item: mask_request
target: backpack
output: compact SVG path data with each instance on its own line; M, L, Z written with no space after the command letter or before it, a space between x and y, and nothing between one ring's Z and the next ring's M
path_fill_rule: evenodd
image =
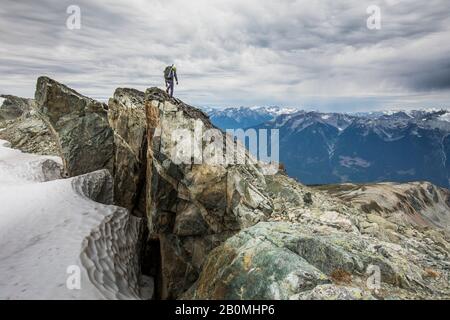
M168 80L172 78L173 77L172 74L172 68L174 67L170 66L167 66L164 71L164 76L166 80Z

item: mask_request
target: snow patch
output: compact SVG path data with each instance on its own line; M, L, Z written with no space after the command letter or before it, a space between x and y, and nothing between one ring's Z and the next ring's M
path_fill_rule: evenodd
M140 219L131 216L125 209L111 205L95 202L90 198L107 199L101 193L112 194L112 181L109 172L103 170L68 179L54 179L62 160L58 158L33 155L10 149L6 141L0 139L0 299L137 299L142 298L136 252L139 238ZM80 272L80 289L69 289L67 284L74 265Z
M54 177L62 164L61 158L53 156L41 156L24 153L19 150L11 149L9 141L0 140L0 186L13 185L18 185L36 182L44 182L50 180L50 177ZM51 176L49 176L50 170L53 170Z
M284 114L291 114L296 112L299 111L299 110L295 108L291 108L287 107L286 108L274 107L269 107L265 109L267 110L267 112L275 116L278 116Z
M450 112L446 112L446 113L441 115L441 116L438 117L439 120L443 121L450 122Z
M348 168L355 167L359 167L366 168L370 167L371 163L370 162L358 157L340 156L340 162L339 160L340 165Z

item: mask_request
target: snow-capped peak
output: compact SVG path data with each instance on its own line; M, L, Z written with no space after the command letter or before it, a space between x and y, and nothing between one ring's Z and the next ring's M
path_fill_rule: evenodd
M439 120L443 121L450 122L450 112L446 111L446 112L438 117Z

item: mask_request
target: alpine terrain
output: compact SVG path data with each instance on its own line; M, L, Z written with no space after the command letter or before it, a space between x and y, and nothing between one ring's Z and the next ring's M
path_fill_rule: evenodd
M303 112L270 116L257 128L279 128L282 132L282 158L289 174L300 179L301 184L281 171L273 173L273 165L259 161L238 141L218 130L204 112L168 95L162 89L150 88L143 92L128 88L117 88L107 103L96 101L48 77L40 77L37 81L34 100L4 95L0 112L0 299L390 299L450 299L450 194L448 190L448 125L445 112L368 117ZM343 181L417 180L432 182L338 184ZM190 162L176 161L192 148L197 160ZM337 184L308 186L302 183L330 183ZM220 153L231 146L232 155Z

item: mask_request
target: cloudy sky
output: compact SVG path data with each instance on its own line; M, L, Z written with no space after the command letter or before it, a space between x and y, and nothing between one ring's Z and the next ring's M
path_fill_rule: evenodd
M322 110L346 111L394 108L450 107L450 29L449 0L412 1L408 0L329 0L272 0L108 0L1 0L0 13L0 92L30 97L34 96L35 80L40 75L47 75L93 98L105 100L119 87L132 87L143 90L151 86L163 86L162 73L165 66L174 62L178 69L180 84L176 89L176 95L190 104L201 106L231 106L280 105ZM66 25L68 17L67 8L71 5L78 5L81 10L81 29L70 30ZM367 7L377 5L381 11L381 30L367 29Z

